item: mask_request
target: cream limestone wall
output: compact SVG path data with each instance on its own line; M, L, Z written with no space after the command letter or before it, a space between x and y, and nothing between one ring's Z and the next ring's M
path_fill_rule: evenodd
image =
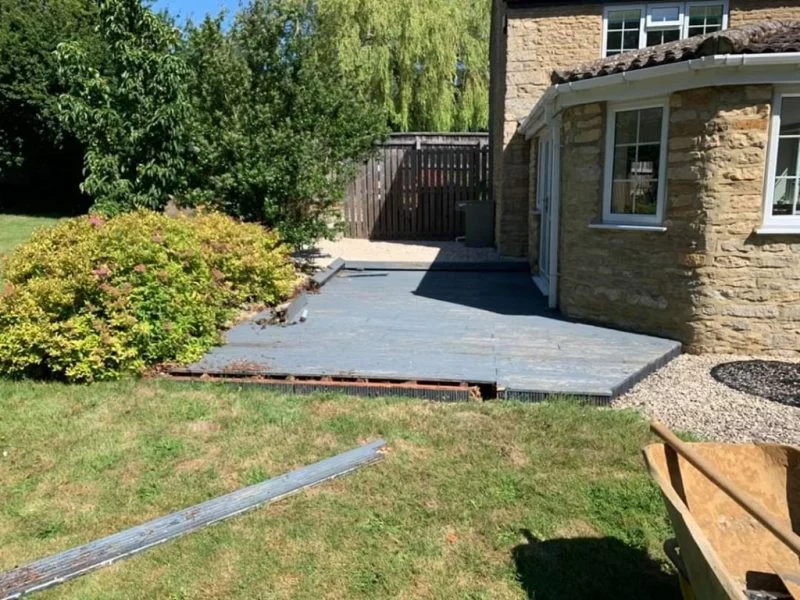
M737 27L752 22L770 19L792 20L800 18L800 3L796 0L730 0L729 27Z
M495 35L501 35L503 39L494 41L493 48L497 49L492 61L492 126L497 134L492 141L493 185L494 200L497 204L495 229L497 246L502 254L513 256L526 256L529 252L529 229L539 225L530 222L529 186L530 146L518 132L518 121L527 115L550 84L550 73L556 68L599 58L602 46L602 6L577 5L508 10L506 34L499 25L494 30ZM495 24L502 23L501 4L498 0L495 6L496 13Z
M666 233L593 230L587 224L601 215L602 200L605 104L590 104L566 110L563 117L561 228L559 267L560 309L569 315L678 339L692 352L799 355L800 351L800 239L796 236L758 236L753 230L761 224L769 120L772 86L741 86L722 88L706 88L673 94L670 100Z
M492 195L496 203L495 236L500 253L512 256L529 256L533 266L537 257L530 252L538 246L529 234L538 230L538 222L531 212L529 187L536 181L530 179L530 147L517 132L519 119L526 116L550 84L550 75L553 70L600 58L602 46L602 23L603 5L588 5L577 2L558 6L508 9L504 0L494 0L492 20L490 112ZM800 0L730 0L730 27L765 19L800 19Z

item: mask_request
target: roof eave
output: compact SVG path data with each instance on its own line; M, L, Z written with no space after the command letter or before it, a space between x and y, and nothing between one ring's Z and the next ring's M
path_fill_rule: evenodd
M526 118L520 120L520 132L528 139L538 130L537 124L541 123L542 117L547 111L547 107L563 96L579 92L598 91L611 86L636 83L666 76L717 69L794 65L798 67L797 80L800 84L800 52L787 53L737 54L713 55L695 59L585 79L580 81L561 83L551 86L539 100ZM770 83L770 74L764 73L764 83ZM694 87L704 87L708 82L699 81ZM589 103L598 100L588 96L583 103ZM554 115L558 113L551 106L550 114Z

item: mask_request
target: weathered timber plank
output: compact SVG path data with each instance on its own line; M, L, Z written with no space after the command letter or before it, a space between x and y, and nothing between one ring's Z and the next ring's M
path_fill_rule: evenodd
M347 474L381 459L385 441L379 440L264 482L231 493L70 550L43 559L0 575L0 598L7 600L19 598L29 593L50 587L129 557L155 546L249 511L261 506L287 497L305 489Z

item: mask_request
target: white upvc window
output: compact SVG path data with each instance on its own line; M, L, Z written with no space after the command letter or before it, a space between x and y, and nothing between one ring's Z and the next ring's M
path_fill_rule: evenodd
M778 90L773 101L767 167L766 194L764 216L764 229L795 230L800 234L800 89L796 88L791 90Z
M659 225L663 220L665 212L668 121L668 101L664 99L636 105L609 105L607 118L603 207L603 223L626 225Z
M607 6L604 12L603 39L603 56L611 56L623 52L674 41L695 35L710 33L728 28L728 0L696 0L692 1L661 2L655 3Z

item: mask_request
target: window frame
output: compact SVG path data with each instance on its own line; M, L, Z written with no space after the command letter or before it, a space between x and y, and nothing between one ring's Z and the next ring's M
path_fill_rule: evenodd
M682 29L681 38L684 39L689 37L689 8L700 7L716 6L723 3L722 23L721 30L725 30L729 28L729 0L695 0L685 2L684 17L684 24Z
M646 48L647 31L661 31L679 28L679 39L684 39L688 37L689 23L689 8L723 5L722 30L728 29L729 23L729 0L681 0L672 2L649 2L615 5L605 5L603 13L602 42L601 57L607 58L608 45L609 13L616 12L638 10L640 14L639 37L638 49ZM666 8L668 7L678 7L680 14L681 23L650 23L650 16L652 8Z
M612 12L620 12L636 10L640 10L639 39L639 44L638 48L642 48L643 40L646 36L645 32L647 11L646 10L647 4L632 4L630 5L619 5L605 6L603 15L602 57L607 57L607 53L609 24L609 14Z
M668 141L669 131L669 98L655 98L648 101L632 103L609 103L606 112L606 119L602 219L602 224L619 225L660 225L664 221L667 186ZM661 107L662 113L658 182L656 211L656 215L628 214L612 213L611 208L613 185L614 154L615 150L616 115L621 112L638 111Z
M800 86L780 86L775 89L772 102L770 121L765 178L765 193L762 223L764 228L796 230L800 235L800 213L792 215L773 215L776 172L779 147L783 99L789 97L800 98ZM800 183L800 171L797 176ZM796 186L796 195L800 193ZM800 137L797 142L800 144ZM798 156L800 160L800 152Z

